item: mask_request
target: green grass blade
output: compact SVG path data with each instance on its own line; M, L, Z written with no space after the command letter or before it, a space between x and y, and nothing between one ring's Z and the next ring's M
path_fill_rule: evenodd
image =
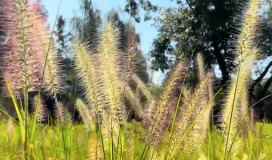
M100 125L97 127L99 127L99 131L102 145L103 155L105 160L106 160L105 149L103 139L102 130Z
M21 113L20 112L20 111L15 98L13 94L9 84L5 76L4 77L4 73L3 76L3 77L7 87L9 93L12 99L17 115L19 120L20 130L22 138L22 141L24 144L25 140L25 129ZM3 74L2 70L0 67L0 70Z
M0 108L0 112L1 111L14 121L17 123L20 123L16 120L11 116L4 110Z
M228 157L229 158L239 149L243 146L250 142L255 141L263 141L266 139L253 139L255 140L251 140L244 143L234 150Z

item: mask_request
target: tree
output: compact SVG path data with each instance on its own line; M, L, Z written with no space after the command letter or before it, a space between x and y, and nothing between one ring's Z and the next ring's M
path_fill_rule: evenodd
M217 64L222 74L222 84L225 84L230 78L230 74L236 67L235 63L233 62L235 49L233 44L239 32L241 18L234 15L240 15L241 9L241 3L246 3L246 1L239 0L235 1L229 0L188 0L184 1L176 0L178 6L174 8L167 8L161 7L159 17L154 18L155 22L154 25L159 31L158 37L153 41L153 48L150 52L152 59L153 57L152 65L152 69L157 70L163 70L168 69L173 63L169 56L174 56L178 61L178 57L182 54L189 59L194 56L199 52L203 54L205 58L205 63L207 67L212 68ZM270 27L260 27L258 37L260 43L257 46L268 49L270 48L271 42L269 38L269 34L271 29ZM268 50L262 52L262 58L264 59L271 55L272 51ZM265 23L265 16L260 17ZM138 11L139 10L133 10L131 14ZM270 68L271 64L266 67ZM265 24L263 22L260 26Z
M136 22L140 22L141 21L141 17L139 16L139 12L140 8L138 7L140 7L146 11L144 18L144 21L150 20L152 18L150 14L152 12L156 12L158 9L158 7L154 5L152 5L152 3L148 0L139 0L139 4L136 3L135 0L126 0L127 2L126 6L125 7L125 11L131 15L135 20Z
M57 41L58 46L57 47L57 52L58 56L62 57L62 58L66 59L68 58L68 54L72 51L70 51L70 47L69 42L71 42L73 38L72 34L70 32L66 33L65 32L64 28L65 28L66 23L65 19L63 19L62 15L60 15L57 21L57 31L55 31L55 35L57 38L56 43Z
M80 38L78 39L84 40L88 39L90 43L91 42L95 47L97 45L96 41L97 37L97 30L100 25L101 25L100 10L96 9L93 8L91 0L82 0L81 3L80 9L81 9L83 16L82 18L77 16L74 16L71 21L72 26L76 33L75 34Z
M176 61L181 54L190 59L200 52L204 55L205 61L205 66L211 69L213 69L217 64L222 75L221 80L221 85L228 83L232 72L237 69L236 63L234 61L235 43L240 31L239 30L242 18L235 16L244 14L240 13L242 4L246 4L248 0L244 1L240 0L189 0L183 1L179 0L175 0L177 3L177 7L169 8L160 7L160 16L154 18L154 25L158 30L159 33L157 38L153 41L153 48L150 52L152 59L152 70L161 70L163 71L170 68L174 61L168 57L170 56L174 56ZM271 47L272 43L271 37L272 29L271 22L272 14L271 7L269 11L260 16L260 23L257 29L256 35L258 43L256 46L262 48L259 60L265 60L272 55ZM259 86L262 82L264 78L269 72L272 65L272 61L265 66L263 70L258 70L257 77L250 85L249 94L250 98L252 104L261 99L269 93L268 89L271 86L272 80L271 76L261 87L258 92L254 92L255 86ZM255 109L259 110L260 115L264 110L265 106L260 104ZM132 15L140 11L137 8L130 12Z

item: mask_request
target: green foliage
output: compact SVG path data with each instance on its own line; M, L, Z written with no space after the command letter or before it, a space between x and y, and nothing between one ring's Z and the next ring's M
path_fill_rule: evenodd
M39 160L40 159L51 159L62 160L66 159L62 145L63 145L61 134L62 134L58 127L45 125L41 125L36 128L33 145L32 143L30 155L31 159ZM250 130L248 138L246 136L245 144L237 147L240 154L238 155L239 159L247 157L246 159L267 159L272 156L270 150L272 142L271 136L272 132L272 128L271 124L261 123L257 123L256 134L253 134ZM89 152L89 142L92 138L91 134L100 134L97 132L88 133L86 127L82 125L64 125L64 131L66 148L68 151L68 159L91 159ZM14 127L12 128L13 132L8 132L10 129L6 120L0 120L0 158L18 159L22 159L21 144L21 140L18 125L13 122ZM208 136L210 136L201 147L205 156L212 160L216 160L217 153L221 137L221 133L217 130L211 129ZM134 159L140 156L144 147L144 143L137 137L134 146ZM189 154L182 151L176 159L195 159L200 158L200 155L196 152ZM140 134L138 129L133 123L127 123L127 132L133 130L135 134ZM127 154L127 149L123 148L123 160L133 159ZM129 135L126 135L125 141L123 142L125 147L133 147L125 145L125 143L129 144ZM121 129L122 137L124 137L126 132L124 128ZM144 159L149 158L153 153L149 152ZM106 151L106 156L110 155ZM254 141L254 136L257 138Z
M71 21L72 26L75 31L76 34L80 40L84 40L88 39L92 44L94 46L98 45L97 44L96 41L98 37L97 36L97 30L100 25L101 25L100 10L96 9L92 6L92 1L90 0L82 0L81 3L80 8L83 14L83 18L76 16L73 17Z
M126 6L125 7L125 11L131 15L135 20L136 22L140 22L141 21L141 17L139 15L140 8L138 7L140 7L146 11L144 18L144 21L150 20L152 18L151 16L151 12L156 12L158 9L158 7L154 5L153 6L151 2L149 1L151 0L140 0L138 5L134 0L126 0L127 2Z

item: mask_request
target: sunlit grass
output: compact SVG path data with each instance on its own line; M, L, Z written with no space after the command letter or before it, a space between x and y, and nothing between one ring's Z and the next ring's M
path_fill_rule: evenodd
M63 146L62 133L58 126L45 124L36 126L36 131L34 137L33 143L30 144L29 150L30 158L35 160L44 159L66 159L65 153ZM245 159L267 159L272 156L272 152L270 150L272 146L272 124L262 123L256 123L256 130L261 131L254 133L250 131L245 141L246 143L239 148L240 152L236 157L242 159L248 157ZM78 124L73 126L69 125L64 125L65 148L68 153L68 159L93 159L90 155L90 142L92 139L92 135L100 136L98 132L88 132L88 131L85 125ZM23 153L23 147L21 138L19 125L13 122L14 126L11 130L7 120L0 120L0 159L22 159ZM124 149L119 150L119 159L125 159L137 159L141 154L144 147L144 142L142 141L136 136L136 138L130 137L133 134L128 134L122 141ZM221 132L211 129L209 133L209 137L201 147L204 155L212 160L216 159L216 154L221 138ZM180 152L176 158L179 159L197 159L201 157L197 152L189 154L185 152ZM140 132L140 128L135 127L134 123L127 123L127 132L132 130L137 136ZM134 148L134 158L131 157L131 153L128 154L129 148ZM106 159L110 159L109 156L108 150L105 151ZM144 159L151 156L152 152L150 150ZM123 138L124 136L125 130L122 127L121 132ZM135 142L131 143L134 138ZM133 147L129 144L135 145ZM237 148L234 148L235 151Z

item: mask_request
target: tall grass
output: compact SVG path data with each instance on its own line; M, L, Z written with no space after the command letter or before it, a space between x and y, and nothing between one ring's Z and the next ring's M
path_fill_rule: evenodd
M250 0L245 11L244 20L241 26L241 32L238 36L238 39L236 49L237 58L236 61L239 66L238 72L236 74L229 87L229 92L226 101L225 106L222 112L222 124L226 131L225 142L224 140L225 146L225 153L224 157L226 158L228 152L231 152L232 146L232 141L234 141L234 137L239 121L240 112L245 113L245 109L249 106L240 106L240 104L244 105L247 101L245 91L249 90L248 89L248 82L251 77L251 70L253 62L255 61L260 49L256 48L254 40L256 35L255 32L258 20L258 16L260 9L260 0ZM243 100L243 102L240 101ZM236 140L239 141L239 139Z
M123 53L120 49L120 34L114 22L106 23L98 34L97 46L91 46L89 40L76 40L73 45L74 53L74 66L79 79L82 93L75 104L84 125L71 123L71 117L63 103L57 99L57 94L62 91L61 77L57 59L52 41L52 36L45 26L45 18L38 14L39 5L30 5L27 0L4 0L1 17L5 29L11 33L6 37L10 43L4 45L3 51L9 56L1 68L8 92L13 101L16 112L19 120L0 120L0 158L15 159L119 159L154 159L158 160L187 159L228 159L234 157L240 159L264 159L270 156L271 136L261 137L262 131L255 135L249 128L250 120L248 116L249 107L247 91L251 73L252 64L257 58L259 51L258 46L255 46L255 33L260 6L258 0L250 0L248 4L244 6L244 13L239 35L237 35L236 50L238 70L231 81L222 113L221 125L223 129L216 129L211 118L211 112L215 103L214 99L222 89L218 90L214 96L213 86L214 74L205 69L203 56L199 53L196 58L196 63L188 64L184 58L174 65L163 85L159 96L152 96L148 88L134 72L135 65L133 61L137 53L137 43L133 35L127 45L127 53ZM55 99L56 120L60 122L59 127L54 126L46 112L44 100L40 97L41 91ZM192 67L198 67L198 84L191 87L187 81L187 77ZM39 91L38 95L33 100L32 107L35 112L34 117L28 115L29 91ZM21 100L22 94L24 105L20 106L16 99ZM30 126L33 130L30 141L28 135ZM146 101L142 102L140 93L146 97ZM134 82L136 86L132 87L129 82ZM130 121L133 114L136 118ZM11 68L12 63L15 69Z

